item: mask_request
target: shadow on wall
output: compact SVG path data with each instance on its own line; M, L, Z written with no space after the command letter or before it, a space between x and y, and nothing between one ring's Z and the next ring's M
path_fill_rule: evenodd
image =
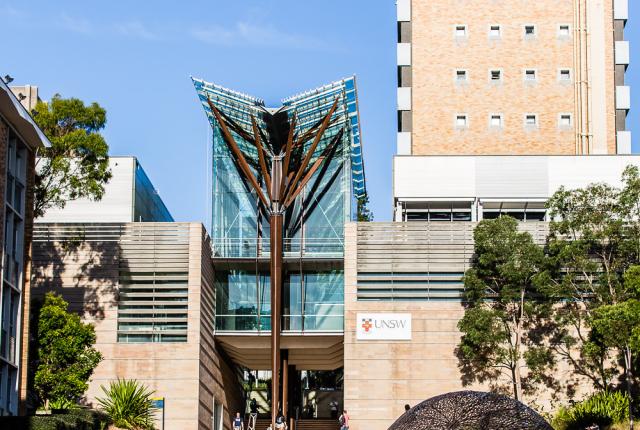
M85 322L96 324L108 317L108 312L113 312L112 318L116 318L118 297L119 272L128 270L125 261L121 261L119 243L115 240L86 240L82 236L61 241L35 239L32 246L32 267L30 315L29 377L27 406L29 410L34 410L38 406L33 387L33 376L37 367L38 347L37 340L39 313L46 293L53 292L62 296L69 304L69 311L78 313Z

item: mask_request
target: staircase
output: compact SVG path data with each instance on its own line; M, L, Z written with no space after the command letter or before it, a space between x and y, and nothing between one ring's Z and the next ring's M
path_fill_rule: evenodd
M271 423L271 419L269 418L257 418L256 423L255 430L266 430L269 426ZM248 418L245 422L245 429L248 429L249 422Z
M297 422L296 430L339 430L340 426L337 419L302 419Z
M296 430L339 430L339 425L338 420L330 419L301 419L297 421ZM257 418L255 430L266 430L269 426L272 421L268 418ZM245 429L248 429L248 418L245 422Z

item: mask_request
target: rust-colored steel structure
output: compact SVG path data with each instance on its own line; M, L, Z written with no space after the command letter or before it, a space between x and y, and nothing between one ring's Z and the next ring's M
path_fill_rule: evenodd
M219 125L222 135L229 149L235 164L242 177L256 194L261 204L261 208L270 220L270 266L271 316L272 426L275 430L275 421L280 409L281 392L280 387L282 362L280 345L282 310L283 280L283 228L286 209L292 204L314 175L324 165L329 162L342 138L344 130L340 130L321 151L318 146L331 122L340 100L337 96L329 111L318 121L306 130L296 133L296 114L283 120L282 116L265 111L262 119L266 127L260 128L255 117L251 117L252 129L249 131L225 114L208 98L208 104ZM247 160L249 156L244 153L234 138L233 132L252 145L258 156L258 163L254 167L259 175L254 174ZM284 133L276 133L272 130L287 128ZM283 390L288 389L284 383ZM283 406L283 412L287 409Z

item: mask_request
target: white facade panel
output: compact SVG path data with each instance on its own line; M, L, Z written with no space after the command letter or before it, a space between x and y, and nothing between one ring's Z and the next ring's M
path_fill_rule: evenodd
M476 192L478 196L493 196L507 198L545 198L548 187L548 163L546 157L510 157L506 159L502 157L476 157Z
M621 175L627 165L640 165L640 155L593 155L591 156L398 156L394 158L394 196L395 200L418 201L457 200L471 198L490 200L543 200L551 196L561 186L571 189L585 186L595 182L603 182L620 187Z
M617 131L617 154L631 154L631 131Z
M614 0L614 19L624 20L628 20L629 13L628 12L628 0Z
M420 198L424 197L435 198L444 198L452 196L473 198L476 194L475 185L475 157L468 156L452 157L418 157L396 156L394 160L394 197L399 198Z
M398 66L407 66L411 65L411 43L397 43L397 62Z
M398 87L397 90L397 109L399 110L408 111L412 109L411 87Z
M629 86L616 86L616 108L623 110L629 110L631 107L631 92Z
M621 65L629 65L630 57L630 50L629 41L615 41L615 58L616 64Z
M105 192L101 201L96 202L85 198L68 202L64 209L54 208L48 210L43 217L37 219L36 222L57 223L90 222L133 222L134 201L135 157L111 157L109 161L112 177L110 181L105 187Z
M397 137L397 155L411 155L411 132L398 132Z
M411 21L411 0L397 0L396 4L397 8L397 21Z

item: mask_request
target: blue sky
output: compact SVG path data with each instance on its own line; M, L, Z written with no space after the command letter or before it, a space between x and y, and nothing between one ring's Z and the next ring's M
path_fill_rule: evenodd
M377 220L389 220L391 213L391 162L395 147L396 41L395 0L218 0L181 2L160 0L150 2L113 0L109 2L0 0L0 37L3 41L0 59L0 75L11 74L15 79L14 83L39 85L42 98L47 99L55 93L98 102L108 110L108 124L104 133L114 155L136 155L177 220L207 222L207 159L210 129L189 79L191 75L263 98L268 104L277 105L282 98L352 74L357 74L367 179L372 209ZM635 107L627 121L634 133L634 153L639 151L640 76L640 1L630 0L630 16L626 36L631 42L632 62L627 75Z

